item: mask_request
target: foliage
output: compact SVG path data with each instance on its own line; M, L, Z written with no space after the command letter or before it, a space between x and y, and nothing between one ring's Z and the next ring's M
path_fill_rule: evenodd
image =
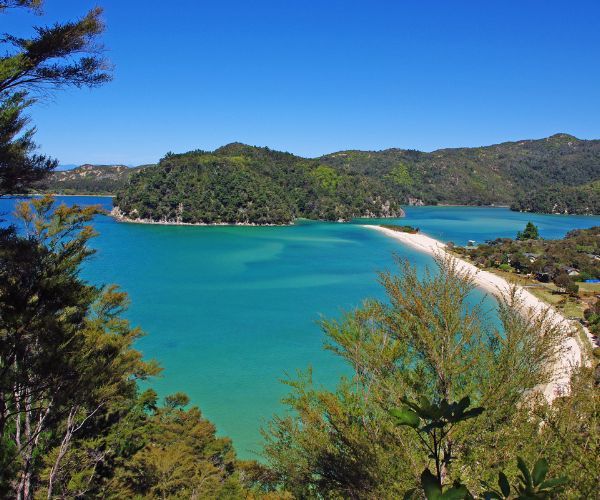
M557 287L560 290L574 296L578 296L579 287L573 280L567 272L561 272L554 277L553 282Z
M589 183L573 186L557 186L553 185L535 190L528 193L519 195L511 207L514 210L530 212L536 212L562 214L580 214L585 215L600 214L600 179Z
M570 478L565 487L564 498L596 498L598 490L598 472L600 468L600 387L594 373L595 365L599 362L595 359L592 366L581 366L572 378L569 391L559 398L550 406L541 406L535 409L531 415L540 432L539 436L540 448L549 462L560 466L560 474Z
M24 109L32 103L32 99L27 99L25 93L21 92L11 95L0 95L0 195L14 192L25 191L30 185L44 177L49 172L56 167L56 161L41 155L33 154L36 146L33 140L34 129L25 130L28 120L23 114Z
M188 403L187 397L178 393L166 399L164 407L158 408L154 392L139 393L137 382L159 372L156 362L144 361L132 344L143 334L123 317L128 298L114 286L96 287L80 278L81 265L93 253L87 245L94 232L89 223L98 211L96 207L56 206L50 196L19 205L17 212L25 234L18 234L14 226L0 231L0 412L0 491L2 495L28 499L43 495L50 497L105 496L120 498L138 495L157 496L187 496L193 493L205 497L221 492L225 498L235 498L242 489L236 470L236 459L229 440L215 437L215 428L202 417L197 408L183 409Z
M574 279L593 278L600 278L600 227L592 227L588 229L573 230L567 233L563 239L551 240L529 239L513 240L505 238L497 239L475 247L453 247L454 252L467 257L480 267L495 267L507 269L523 274L532 274L545 281L552 280L560 276L561 288L569 288L569 293L574 293L574 287L570 283L574 280L568 273L574 273Z
M148 165L130 168L125 166L119 165L110 166L106 165L83 165L71 170L53 172L42 181L34 186L35 190L57 194L112 194L125 185L129 177Z
M512 486L515 495L512 494L511 487L508 479L504 473L500 472L498 478L498 489L485 485L490 489L482 494L486 500L497 499L513 499L526 500L541 499L539 500L554 498L562 490L564 485L567 481L566 477L561 477L550 479L546 479L549 468L547 460L542 458L537 461L531 471L523 459L518 456L517 463L520 474L518 477L518 482Z
M381 274L380 279L387 294L386 301L369 300L360 308L345 315L341 321L324 321L323 327L328 339L327 347L348 362L353 372L352 379L342 379L334 392L312 386L310 372L288 383L293 390L285 401L292 411L290 415L275 418L265 431L265 455L283 487L299 497L360 498L394 498L419 485L421 474L431 458L416 434L403 426L399 427L390 411L402 403L400 395L418 403L423 396L432 406L441 407L443 401L460 401L470 395L474 405L486 407L486 413L451 428L445 436L445 447L457 453L446 467L445 483L451 484L460 478L472 492L481 489L477 478L490 480L494 471L505 468L518 453L530 460L537 427L525 412L513 411L517 407L535 407L540 403L535 388L549 380L551 366L558 355L564 332L552 325L545 316L519 314L523 307L515 295L498 305L501 327L497 329L486 321L482 306L471 303L472 277L459 272L453 260L439 261L439 271L419 276L411 266L401 261L401 275Z
M79 20L50 26L34 28L35 34L32 38L23 38L6 33L0 41L0 46L4 49L0 59L0 195L26 191L32 184L41 179L56 167L56 161L33 153L36 147L33 141L34 128L25 129L29 120L24 114L25 109L52 90L69 86L97 86L109 80L110 76L106 62L101 56L101 49L96 40L105 28L100 18L102 9L96 8ZM2 0L0 4L0 14L5 13L9 8L24 7L39 11L42 2L38 0Z
M524 240L539 239L539 231L538 227L533 224L532 222L528 222L524 230L517 233L516 240Z
M321 163L336 167L343 167L389 183L405 201L415 200L430 204L440 203L477 205L506 204L514 203L513 209L550 212L589 213L600 213L598 183L585 187L581 185L600 180L600 140L581 140L566 134L557 134L544 139L509 142L485 147L445 149L427 153L413 150L391 149L380 151L343 151L326 155L320 158Z
M379 183L357 174L335 169L285 153L239 144L230 144L211 153L195 151L180 155L170 154L163 158L156 168L148 168L130 177L127 185L117 193L115 204L124 216L131 219L193 223L287 224L298 218L329 220L346 220L356 217L385 216L399 216L402 212L393 196Z
M486 147L447 149L426 153L412 150L390 149L382 151L344 151L327 155L317 159L304 159L285 153L278 153L267 148L256 148L236 143L221 147L214 153L222 157L249 156L256 162L276 163L287 172L275 172L275 180L284 175L296 176L300 172L288 172L286 166L297 162L308 167L309 172L303 172L301 185L293 181L291 188L297 192L288 193L292 199L305 198L305 189L310 185L321 203L327 201L327 214L307 215L311 218L336 219L335 203L340 202L334 191L351 189L344 181L348 176L364 185L359 190L379 196L383 187L389 191L381 198L391 202L436 204L440 203L473 205L510 204L514 210L566 213L600 214L600 141L581 140L565 134L558 134L545 139L505 143ZM68 184L73 193L103 191L91 177L87 182ZM109 187L100 177L98 181L113 193L127 184L124 177ZM206 152L196 151L183 155L167 154L163 160L176 160L184 155L189 160ZM67 186L53 179L56 193ZM288 188L291 182L285 181L283 187ZM165 211L174 214L172 206ZM345 198L342 203L346 204L351 201Z
M405 232L411 234L415 234L419 232L419 228L417 227L412 226L408 225L398 225L382 224L381 227L395 231L401 232Z
M430 402L426 396L420 396L418 403L403 398L404 407L390 410L390 412L397 425L405 425L415 429L425 452L434 462L436 472L432 473L427 467L421 474L421 485L428 499L441 499L464 498L469 494L467 488L458 481L444 491L444 481L451 463L455 459L452 448L452 442L449 438L452 428L456 425L469 419L477 417L485 410L481 407L470 408L470 399L467 395L459 401L451 403L446 399L442 399L439 404ZM414 495L415 489L406 492L405 497Z

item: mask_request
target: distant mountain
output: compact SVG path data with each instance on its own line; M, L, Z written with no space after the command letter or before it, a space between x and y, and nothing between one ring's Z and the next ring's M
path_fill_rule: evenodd
M580 140L568 134L557 134L546 139L509 142L485 147L444 149L428 153L413 150L391 149L380 151L344 151L323 156L320 161L331 166L342 167L388 182L406 202L433 204L439 203L476 205L509 204L552 186L578 186L600 179L600 140ZM551 191L542 191L551 196Z
M70 170L58 171L54 172L46 179L37 186L38 190L60 194L112 194L125 185L131 175L151 165L146 165L135 167L129 167L122 165L97 165L85 164Z
M381 181L347 169L323 165L320 161L306 159L287 153L237 143L233 143L211 152L197 151L177 155L169 153L155 168L148 168L130 177L125 187L118 191L114 204L117 216L127 220L179 223L232 224L287 224L298 218L321 220L347 220L358 217L380 217L401 216L403 212L393 192Z
M78 167L78 165L74 164L60 164L56 169L56 171L63 171L70 170L74 169Z

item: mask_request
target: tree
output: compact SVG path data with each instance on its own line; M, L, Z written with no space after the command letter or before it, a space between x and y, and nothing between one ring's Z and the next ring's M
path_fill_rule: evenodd
M22 192L41 179L56 166L56 161L41 155L32 154L36 147L33 141L35 128L26 129L29 120L24 114L25 109L50 92L66 87L97 86L110 80L110 68L102 56L102 48L97 41L104 29L101 19L102 9L96 8L77 21L34 28L35 35L29 39L6 34L0 42L4 53L0 58L0 195ZM42 0L1 0L0 5L0 14L13 7L23 7L40 11Z
M457 451L457 459L444 467L443 479L445 484L461 478L470 489L480 489L479 479L492 479L493 473L510 464L519 451L529 460L535 452L523 444L533 442L538 431L526 412L514 410L543 404L535 388L549 381L565 332L552 325L546 315L527 314L515 293L498 305L499 329L488 322L482 306L469 303L473 286L472 276L460 272L453 260L440 260L436 273L428 272L422 277L408 263L400 262L400 275L382 274L380 280L388 296L385 301L368 301L360 308L344 315L341 321L323 321L328 348L348 362L353 371L352 379L341 379L336 391L314 388L309 372L298 379L289 381L292 391L286 401L293 415L275 418L264 432L266 440L265 455L284 486L297 496L339 496L351 498L401 497L407 489L419 486L422 471L430 463L429 453L422 450L420 440L409 429L397 427L390 410L398 407L403 397L415 402L424 397L434 405L470 396L474 405L487 408L482 415L451 429L444 439L446 449Z
M524 230L517 233L517 240L535 240L539 239L539 231L538 227L533 224L532 222L528 222Z
M390 411L397 425L411 427L416 431L425 450L434 462L435 468L433 474L428 467L421 474L421 488L413 488L404 494L404 499L421 498L421 492L429 500L457 500L474 498L466 486L457 478L452 485L444 485L444 472L456 457L457 452L450 447L448 437L452 428L470 419L475 418L484 412L484 408L469 408L471 399L467 396L460 401L451 403L444 399L438 404L432 403L422 396L418 403L403 399L404 406ZM518 457L517 464L520 474L513 486L516 495L512 495L511 486L507 477L501 470L498 475L498 490L484 481L482 483L487 490L480 495L486 500L497 499L518 499L522 500L554 498L561 491L567 481L565 477L546 479L549 468L547 460L543 458L537 460L531 472L522 458Z
M24 7L31 9L38 12L41 7L43 0L0 0L0 12L9 8Z
M577 296L579 290L579 286L575 283L568 273L564 272L561 272L554 277L553 282L557 287L561 291L569 294L575 296Z
M60 444L48 481L48 494L51 495L53 482L74 436L89 419L109 403L123 397L135 389L135 381L157 373L155 363L142 361L140 353L130 348L142 331L130 327L128 322L121 317L127 297L115 287L100 288L86 283L79 277L81 263L93 253L86 245L94 233L88 223L99 210L95 207L86 208L55 206L51 196L18 205L18 213L25 225L27 237L18 236L14 228L4 229L0 235L0 330L3 340L0 346L0 437L12 452L10 457L17 465L17 482L13 488L18 498L30 498L35 490L36 474L39 470L42 452L57 440Z

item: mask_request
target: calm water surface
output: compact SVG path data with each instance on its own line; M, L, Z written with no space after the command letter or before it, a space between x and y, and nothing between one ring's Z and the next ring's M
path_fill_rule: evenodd
M283 411L279 400L288 392L280 380L312 365L317 383L331 387L347 368L331 354L322 350L323 336L316 322L321 317L337 317L342 310L358 306L365 297L382 297L375 272L393 268L393 252L407 258L421 269L432 263L431 259L378 233L353 224L302 222L290 227L177 227L117 223L107 217L97 217L95 225L100 234L92 245L98 250L84 270L86 278L96 283L117 283L129 293L132 303L128 315L134 324L141 326L147 334L137 345L147 357L157 359L164 368L162 376L151 383L162 396L177 391L187 392L217 426L220 433L231 436L240 456L251 457L260 449L259 429L275 413ZM500 236L513 236L530 220L539 226L544 238L562 237L569 229L600 225L600 217L581 217L522 214L499 208L431 207L407 207L407 217L399 222L417 226L433 237L462 244L471 239L482 241ZM64 197L66 203L111 205L110 198ZM11 213L15 200L0 199L0 213ZM475 291L473 301L482 300L483 292Z

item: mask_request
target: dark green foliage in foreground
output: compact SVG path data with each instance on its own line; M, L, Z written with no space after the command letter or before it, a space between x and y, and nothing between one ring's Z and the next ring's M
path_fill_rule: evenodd
M92 254L87 242L95 234L88 223L97 211L93 206L85 209L54 205L51 197L20 205L18 210L26 229L26 235L18 235L13 227L0 231L0 425L0 496L30 499L34 497L62 498L85 497L132 498L136 496L161 497L239 498L242 490L237 462L229 439L215 437L215 427L204 419L197 408L185 409L189 400L180 393L166 399L164 406L158 406L156 395L151 390L140 394L137 382L159 372L157 364L143 360L133 344L143 333L123 318L127 302L126 295L113 286L101 288L89 284L80 277L81 264Z
M462 255L466 255L480 267L496 267L524 274L532 274L544 281L550 281L561 275L577 272L570 278L575 281L587 279L600 278L600 226L587 229L581 229L570 231L563 239L553 240L528 239L514 240L503 238L497 239L475 247L454 247L454 251Z
M485 410L481 407L475 408L470 408L470 399L467 395L459 401L451 403L446 399L442 399L439 404L430 401L423 395L416 403L405 398L401 399L404 407L389 410L396 424L411 427L417 432L425 452L429 454L434 463L435 468L433 474L428 467L421 474L421 488L429 500L467 498L469 493L467 488L457 480L453 485L446 488L444 483L451 463L455 456L449 436L453 427L469 419L477 417ZM405 493L404 498L417 497L415 488Z
M301 498L401 498L405 491L420 486L422 470L432 465L431 453L423 448L422 440L412 429L397 425L397 417L389 411L400 407L403 396L414 402L426 397L432 406L441 406L443 401L459 401L470 395L474 407L485 406L485 413L448 429L444 444L456 457L445 465L444 485L451 485L458 479L474 493L481 492L480 480L492 481L502 469L512 476L515 456L520 455L533 462L540 443L535 437L539 424L520 408L544 408L532 388L549 380L549 366L558 354L558 347L564 334L542 317L524 318L518 313L518 300L500 303L499 312L502 328L497 330L490 325L481 306L471 305L468 298L473 286L471 278L460 273L452 262L440 262L439 271L422 277L409 265L402 263L400 275L384 274L379 277L388 296L385 301L368 301L360 308L347 314L339 321L323 322L329 349L347 361L353 371L351 379L341 379L337 388L331 391L312 385L310 373L288 382L293 390L285 401L293 412L273 420L266 432L265 455L283 486Z
M404 407L391 410L390 414L394 417L396 424L413 428L419 435L422 446L434 463L434 473L427 467L421 474L421 488L413 488L404 494L404 500L421 498L421 492L429 500L451 500L474 499L473 495L460 479L455 479L451 485L444 484L452 461L457 458L457 449L449 438L452 428L470 419L478 417L484 412L484 407L470 408L470 398L466 396L458 402L451 403L444 398L439 404L430 402L426 397L420 397L418 403L403 399ZM561 490L567 479L563 477L545 480L549 469L547 460L540 458L531 471L522 458L518 457L517 464L520 474L512 489L507 477L501 470L498 475L498 490L484 481L483 484L487 490L480 494L485 500L498 499L520 499L525 500L554 498Z
M169 154L154 168L148 168L131 177L126 187L117 193L115 204L127 218L188 223L222 223L287 224L298 218L329 220L347 220L357 217L377 217L400 216L402 212L395 198L382 183L359 174L325 166L316 161L302 159L291 154L238 144L231 144L211 152L196 151L179 155Z
M323 156L320 160L326 164L350 169L387 182L408 202L463 204L473 205L510 204L519 200L515 206L526 210L529 194L540 192L540 197L550 199L550 193L543 190L547 187L577 186L600 180L600 140L581 140L566 134L557 134L546 139L509 142L484 147L443 149L427 153L413 150L391 149L380 151L344 151ZM536 202L530 210L552 212L553 202L543 203ZM600 213L597 194L590 203L590 213Z
M579 214L583 215L600 214L600 180L586 184L574 186L552 186L533 191L525 194L521 194L511 206L513 210L532 212L537 212L563 214Z

